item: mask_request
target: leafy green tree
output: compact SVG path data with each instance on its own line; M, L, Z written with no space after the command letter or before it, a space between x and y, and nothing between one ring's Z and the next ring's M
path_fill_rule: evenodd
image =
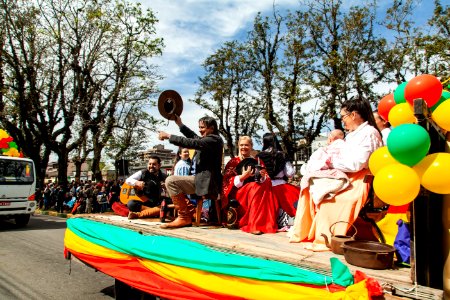
M320 0L318 1L307 1L307 11L298 14L297 21L307 27L310 41L311 55L315 59L310 66L311 75L309 84L312 88L316 98L322 99L318 123L328 119L332 120L334 128L342 128L341 120L336 116L341 103L352 96L357 95L367 98L373 102L379 98L374 93L374 86L382 79L376 75L380 66L378 49L382 46L383 42L374 36L375 2L370 2L362 6L354 6L345 11L342 7L342 1L336 0L328 1Z
M373 93L375 84L379 83L382 77L377 75L381 66L379 59L380 48L384 42L374 36L375 1L363 6L354 6L345 11L341 1L335 0L330 1L320 0L303 2L305 9L297 11L286 18L275 12L272 18L264 18L258 13L248 39L252 49L252 57L258 76L255 81L257 90L264 102L265 113L264 117L269 131L277 131L282 139L285 149L291 157L298 147L295 139L304 138L308 146L316 138L330 119L334 128L342 128L337 112L342 102L354 95L359 95L374 101L379 97ZM318 99L318 106L309 111L301 113L301 106L308 99Z
M259 76L254 78L254 86L261 99L264 103L264 118L268 129L273 133L274 127L279 130L282 126L278 115L275 111L276 110L274 100L275 96L274 94L276 87L275 82L279 66L279 52L282 41L281 28L284 18L275 11L272 19L264 17L259 13L255 18L252 31L250 31L248 41L250 47L250 55L253 68Z
M98 52L98 56L104 56L103 60L109 63L108 72L100 76L96 73L101 70L92 69L102 86L101 94L94 98L94 110L84 121L89 123L89 129L92 133L93 155L92 170L96 180L101 180L101 171L99 167L102 152L111 137L113 130L123 119L129 111L126 107L130 106L143 117L144 113L139 112L139 107L146 107L149 96L156 92L156 79L159 78L155 73L152 66L145 63L147 58L161 53L161 40L153 38L156 19L150 10L143 12L139 4L134 4L122 2L111 6L111 10L106 10L102 7L102 17L97 20L100 28L108 27L107 33L111 35L109 42L108 49L104 48L104 53ZM149 125L157 123L155 119L146 114L140 122L146 121ZM154 129L153 125L150 129Z
M382 48L382 54L379 60L383 62L380 77L385 76L384 80L388 82L394 80L398 84L406 82L408 77L412 74L418 75L420 67L421 61L417 46L417 40L419 33L418 28L414 27L414 18L415 2L412 0L394 0L386 12L386 18L380 23L386 28L388 33L391 37L389 41L386 40Z
M287 152L291 154L297 152L302 147L298 142L298 138L305 138L309 137L311 131L317 130L322 126L318 126L314 117L316 110L314 109L308 111L301 107L311 99L311 92L307 84L310 73L308 68L312 61L307 40L307 32L303 24L299 24L293 15L289 14L286 19L286 33L283 39L284 48L284 52L280 60L280 64L279 71L276 75L276 79L275 84L277 88L279 100L277 105L279 109L277 116L278 120L275 124L280 133Z
M420 36L416 38L416 43L422 51L422 63L420 69L421 73L432 74L441 78L441 81L446 83L446 85L450 85L450 44L449 40L450 36L450 25L449 21L450 15L450 5L443 6L439 0L435 0L435 7L433 15L428 22L430 27L428 32L423 32Z
M254 136L261 127L257 122L262 110L262 103L257 98L250 94L250 84L253 73L249 63L248 50L245 45L234 41L227 43L206 59L203 65L206 74L200 78L200 86L193 101L200 106L212 112L219 121L219 131L225 137L227 146L231 155L234 155L238 138L243 135Z

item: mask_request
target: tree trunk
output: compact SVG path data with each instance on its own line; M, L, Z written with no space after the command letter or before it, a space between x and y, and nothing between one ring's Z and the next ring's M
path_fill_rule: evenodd
M58 155L58 185L67 186L68 184L67 176L68 168L68 164L69 160L68 156L68 152L63 149Z
M80 158L79 160L73 160L75 167L75 182L80 182L81 180L81 169L83 162Z
M93 174L93 178L96 182L100 182L102 180L102 176L100 168L101 153L101 149L96 149L98 148L94 149L94 154L92 162L92 166L91 166Z

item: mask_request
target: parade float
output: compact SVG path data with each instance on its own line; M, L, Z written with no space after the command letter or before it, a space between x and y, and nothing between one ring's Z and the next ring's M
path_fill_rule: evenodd
M410 255L410 268L395 264L381 270L358 267L348 263L343 256L330 252L312 252L289 242L285 233L267 234L260 236L250 235L239 230L210 226L189 227L173 230L160 230L158 220L132 220L114 215L97 214L81 215L68 220L64 244L66 258L74 257L97 270L116 278L116 298L127 299L133 290L167 299L405 299L442 299L450 278L449 266L445 262L449 251L448 228L450 222L447 215L443 216L443 209L449 206L447 196L450 192L450 157L447 132L450 128L450 94L436 77L429 75L420 75L397 87L395 92L384 97L378 104L378 112L394 126L386 146L374 152L368 164L374 176L373 187L375 194L383 201L392 206L410 205L410 215L408 219L411 234Z

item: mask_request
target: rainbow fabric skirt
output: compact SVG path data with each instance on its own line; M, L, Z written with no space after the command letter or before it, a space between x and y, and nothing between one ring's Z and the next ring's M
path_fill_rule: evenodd
M335 258L331 259L332 276L327 276L286 263L233 253L203 245L196 242L167 236L145 235L135 231L117 226L81 218L72 218L67 220L67 228L64 241L66 258L69 252L81 261L110 276L142 291L168 299L318 299L370 299L365 280L356 283L348 268Z

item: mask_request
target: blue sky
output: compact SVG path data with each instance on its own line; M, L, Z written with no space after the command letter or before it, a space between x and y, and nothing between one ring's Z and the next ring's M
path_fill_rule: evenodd
M197 132L197 120L207 112L187 100L192 99L198 87L198 77L203 75L203 70L201 66L204 60L227 41L238 39L246 37L246 33L251 29L254 18L259 11L266 15L272 14L274 2L277 9L283 12L287 10L296 10L301 8L299 1L294 0L160 0L133 0L141 2L143 7L152 9L159 21L157 25L157 35L164 38L165 47L162 56L151 60L153 64L159 65L159 72L165 77L159 84L160 90L173 89L179 92L183 99L184 108L182 116L183 122L193 130ZM429 0L417 1L415 20L417 24L425 23L432 14L433 1ZM160 129L171 133L178 134L178 128L173 122L165 123ZM386 10L387 6L391 4L391 0L378 0L380 13ZM346 7L358 4L364 5L365 1L355 0L344 0L342 4ZM157 139L155 134L150 142L150 146L160 142ZM154 108L150 113L159 116L158 110ZM165 148L172 148L168 142L164 142ZM443 5L448 4L449 0L440 0ZM387 89L386 94L391 92Z

